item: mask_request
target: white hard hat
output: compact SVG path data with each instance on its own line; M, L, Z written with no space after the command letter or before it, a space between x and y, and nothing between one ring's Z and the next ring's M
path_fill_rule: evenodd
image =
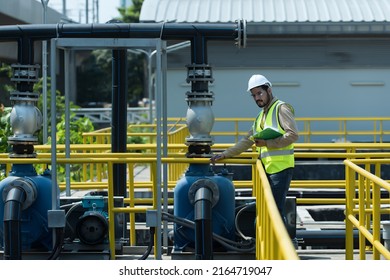
M267 86L272 87L272 85L270 81L262 75L258 74L254 74L256 75L252 75L248 82L248 87L247 91L249 91L254 88L257 87L264 85L269 85Z

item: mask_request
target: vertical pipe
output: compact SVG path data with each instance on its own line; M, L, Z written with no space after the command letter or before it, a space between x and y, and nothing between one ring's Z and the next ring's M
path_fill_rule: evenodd
M6 260L18 260L22 259L21 253L22 251L21 213L23 204L26 198L26 192L21 188L17 187L13 187L7 194L4 200L4 237L3 235L4 243L4 254L3 258Z
M149 107L149 123L152 124L154 123L153 116L153 100L152 89L153 91L152 84L152 57L153 53L149 50L147 54L146 53L147 63L147 79L148 89Z
M188 129L190 133L190 137L186 138L186 143L188 146L188 156L191 156L205 154L209 154L211 150L210 147L213 143L213 139L210 135L214 122L214 116L211 108L213 99L213 93L209 91L208 84L213 81L211 68L207 63L207 41L205 37L198 33L191 41L191 65L187 65L188 71L187 81L191 83L191 92L186 92L188 106L186 118Z
M207 41L205 37L199 34L196 36L194 36L194 38L191 42L191 51L192 63L196 65L207 65L208 63L207 52ZM201 81L193 82L191 85L192 92L208 92L209 88L209 81L203 80L205 81Z
M156 194L157 200L156 204L157 214L157 224L161 225L162 222L161 217L161 202L162 194L161 190L162 184L162 172L161 168L162 164L162 158L161 160L162 153L161 149L162 143L162 126L165 126L167 124L162 124L162 119L163 111L166 105L162 104L165 99L163 98L166 93L166 85L163 80L165 77L162 76L163 70L165 66L166 56L166 43L160 40L159 40L156 45L157 54L156 59L156 102L156 148L156 180ZM161 231L157 230L155 233L156 238L155 247L155 255L156 259L161 259ZM164 123L168 120L164 119ZM163 147L166 149L166 146Z
M47 40L43 40L42 43L42 67L43 85L42 83L43 106L42 111L43 109L43 144L46 144L48 139L48 132L47 125L48 127L47 116ZM41 0L41 1L43 8L43 24L47 24L47 9L49 0Z
M168 157L168 134L167 136L168 128L167 123L168 115L167 102L168 102L167 98L167 94L162 94L162 110L163 128L162 126L163 132L163 137L162 141L163 145L163 157ZM163 163L163 172L162 176L163 180L163 210L168 213L168 167L167 163ZM162 51L164 55L160 55L161 59L162 75L162 79L161 84L163 91L161 92L166 93L166 89L167 85L166 86L167 60L166 51L165 47ZM168 228L167 221L164 221L163 228L163 246L167 248L168 246ZM151 107L151 101L150 104Z
M31 38L25 37L24 36L18 39L18 62L23 65L30 65L34 64L34 59L33 42ZM33 92L33 83L24 82L20 82L15 86L17 86L17 90L20 92Z
M213 241L212 234L213 236L212 223L212 204L213 194L211 190L206 187L203 187L196 191L195 197L194 210L195 234L195 259L200 260L209 260L213 259Z
M57 163L56 146L57 142L55 141L56 137L56 113L57 115L56 108L56 75L55 68L57 49L57 43L56 39L52 39L51 41L50 64L51 62L51 140L51 169L52 191L52 208L53 210L57 209L57 205L59 205L59 190L57 187Z
M113 57L112 64L112 107L112 125L111 123L112 131L112 152L126 152L127 136L127 83L127 50L112 50ZM114 195L119 196L125 196L126 186L126 164L114 164Z
M70 94L69 90L70 82L70 78L69 76L71 72L69 67L70 63L70 51L69 49L65 49L64 59L65 85L65 136L66 134L65 141L65 156L66 158L70 158L70 99ZM70 186L70 165L69 163L65 164L66 195L69 196L71 195Z
M43 56L42 60L43 68L42 67L43 75L43 81L42 88L43 100L42 104L43 104L42 108L43 112L43 137L42 144L46 144L48 139L48 131L47 126L48 128L47 113L47 63L47 41L43 41L42 44L43 51L42 52L42 56Z

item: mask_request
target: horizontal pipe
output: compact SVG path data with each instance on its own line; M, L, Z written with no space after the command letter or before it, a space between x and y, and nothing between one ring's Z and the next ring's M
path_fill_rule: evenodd
M164 40L191 40L197 36L201 36L208 40L229 40L239 37L239 23L221 23L217 24L199 23L196 24L192 23L117 23L95 24L76 24L62 23L60 24L40 24L10 25L0 26L0 40L11 41L21 38L29 38L32 40L47 40L53 38L160 38Z
M321 230L297 230L297 237L306 238L344 238L345 236L345 230L343 229L325 229ZM355 234L359 231L355 230L354 232Z

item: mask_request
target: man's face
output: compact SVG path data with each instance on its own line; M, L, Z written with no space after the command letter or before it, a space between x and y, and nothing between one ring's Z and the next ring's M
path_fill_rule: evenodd
M270 96L269 96L268 92L270 89L265 90L260 87L257 87L250 90L251 94L251 95L256 103L260 108L262 108L268 104L270 100L269 101Z

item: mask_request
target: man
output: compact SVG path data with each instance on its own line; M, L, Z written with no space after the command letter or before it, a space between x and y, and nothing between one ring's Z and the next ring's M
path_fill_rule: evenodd
M258 106L262 109L248 134L233 146L219 154L213 155L210 160L214 164L219 160L235 156L249 149L255 144L260 155L259 156L265 169L278 210L285 221L284 207L289 186L293 175L294 161L294 150L293 143L297 141L298 137L298 133L292 106L279 100L273 96L271 83L267 78L262 75L256 74L251 77L248 82L248 91ZM266 129L271 127L275 131L279 132L276 136L257 138L255 137Z

